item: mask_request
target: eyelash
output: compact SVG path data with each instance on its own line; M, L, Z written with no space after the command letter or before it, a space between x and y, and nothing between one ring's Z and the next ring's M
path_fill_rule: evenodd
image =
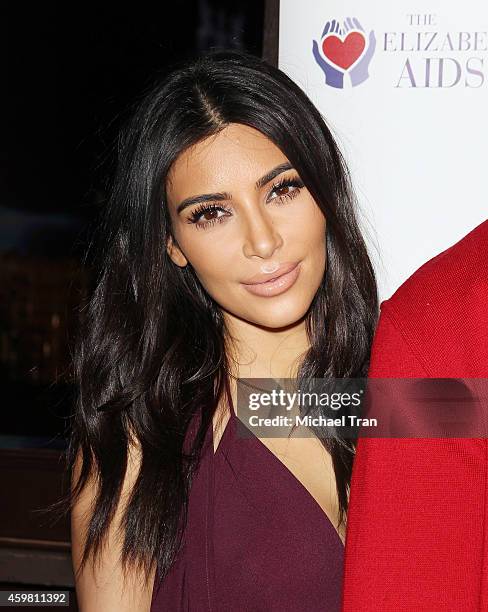
M195 209L191 213L188 218L188 223L195 225L196 229L206 229L216 223L222 223L227 217L227 215L220 216L204 222L197 221L204 213L216 211L231 212L229 209L224 206L215 204L206 204L202 203ZM287 198L291 200L299 194L304 185L302 181L297 177L292 178L284 178L272 186L269 194L276 190L286 187L295 187L295 189L291 192L275 198L279 201L278 205L282 205L286 203L285 201Z

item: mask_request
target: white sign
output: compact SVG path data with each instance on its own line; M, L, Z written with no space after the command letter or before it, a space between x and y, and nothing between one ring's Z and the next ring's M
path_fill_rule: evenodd
M279 67L304 89L322 113L348 161L360 206L363 227L377 272L381 299L387 299L401 283L423 263L458 240L488 217L488 161L486 153L488 138L488 3L484 0L428 0L418 3L401 0L389 3L382 0L358 1L282 0L280 8Z

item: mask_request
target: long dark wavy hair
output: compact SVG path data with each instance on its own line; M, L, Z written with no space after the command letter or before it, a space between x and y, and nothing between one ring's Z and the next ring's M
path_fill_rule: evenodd
M133 564L143 569L147 580L156 563L159 580L165 577L180 548L182 531L186 521L189 491L207 429L226 386L229 368L223 312L202 286L191 265L181 268L171 261L165 247L172 231L166 196L166 179L171 165L185 149L235 123L251 126L266 136L286 155L326 218L326 272L305 317L310 346L300 365L297 380L312 378L353 378L365 376L378 308L375 277L356 218L355 201L347 166L321 114L301 89L286 74L257 57L235 50L220 50L174 65L171 74L150 84L121 131L111 195L97 229L98 274L93 292L84 309L84 319L74 349L74 369L78 392L67 453L67 473L72 475L78 453L82 456L82 470L63 504L70 510L92 474L98 487L79 572L92 554L98 555L120 496L127 465L130 442L136 440L141 453L140 469L124 514L123 568ZM322 442L332 456L336 480L341 523L345 520L355 443L336 435ZM199 412L201 417L189 452L183 444L191 419Z

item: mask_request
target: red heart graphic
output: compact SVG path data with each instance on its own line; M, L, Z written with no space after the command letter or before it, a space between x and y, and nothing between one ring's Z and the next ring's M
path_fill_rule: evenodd
M343 40L334 35L329 36L323 40L322 47L324 55L337 66L345 70L349 69L361 55L364 50L366 42L364 36L358 32L352 32Z

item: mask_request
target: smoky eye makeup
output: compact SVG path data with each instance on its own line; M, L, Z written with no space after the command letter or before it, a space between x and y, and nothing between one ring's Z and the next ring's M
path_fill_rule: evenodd
M274 183L271 188L269 195L275 191L283 189L290 189L292 186L294 190L281 195L278 199L281 203L287 199L291 199L300 193L300 190L305 186L301 180L298 176L294 176L289 178L285 177Z
M206 227L212 225L215 223L222 223L228 215L231 214L231 210L221 204L209 203L211 204L200 204L191 212L187 219L187 223L194 224L197 228ZM204 217L210 215L214 215L219 212L227 213L222 216L212 216L208 219L200 220Z
M198 229L205 229L217 223L222 223L226 221L232 213L232 209L222 203L210 202L212 203L202 203L197 206L187 215L186 222L194 225ZM304 186L303 181L296 175L289 177L283 177L272 184L268 191L266 198L266 203L275 203L279 205L285 204L296 197ZM273 192L286 191L275 197L271 197Z

